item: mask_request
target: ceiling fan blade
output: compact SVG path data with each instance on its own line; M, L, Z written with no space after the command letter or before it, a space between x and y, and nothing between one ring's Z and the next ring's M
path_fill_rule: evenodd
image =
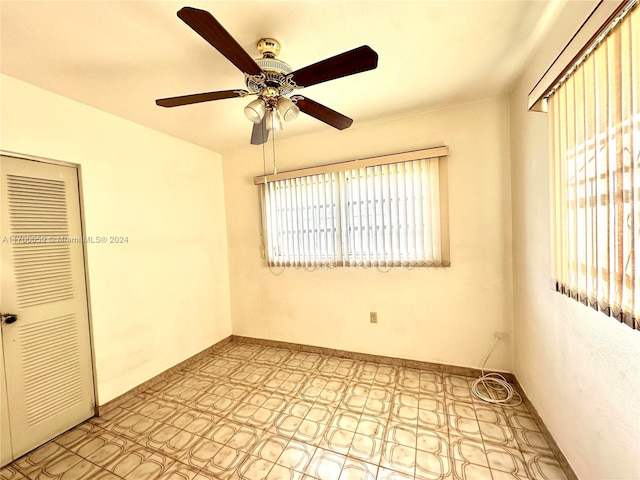
M209 12L191 7L184 7L177 12L178 17L188 25L239 69L243 72L255 76L263 72L253 59Z
M377 67L378 57L377 53L368 46L365 45L313 64L293 72L293 79L299 87L306 87L327 81L374 69Z
M224 91L208 92L174 97L170 97L156 100L157 105L165 107L172 107L192 104L217 100L240 97L250 93L244 90L226 90Z
M266 127L265 118L263 118L261 122L257 124L254 124L252 131L251 138L251 145L260 145L266 143L268 139L269 135L269 131Z
M293 98L296 99L296 104L301 111L339 130L343 130L351 126L353 120L338 112L333 110L310 99L298 95Z

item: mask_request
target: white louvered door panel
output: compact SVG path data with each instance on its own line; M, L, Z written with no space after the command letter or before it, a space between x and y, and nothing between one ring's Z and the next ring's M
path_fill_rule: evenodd
M1 167L1 269L0 312L18 314L18 320L11 324L2 323L2 339L13 457L18 457L86 419L94 415L94 396L83 251L77 172L75 168L3 156Z

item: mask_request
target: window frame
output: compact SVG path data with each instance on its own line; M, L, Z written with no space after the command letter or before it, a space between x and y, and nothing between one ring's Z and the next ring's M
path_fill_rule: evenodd
M312 264L308 261L284 263L284 266L305 267L314 268L341 266L375 266L379 268L396 267L450 266L449 228L448 213L448 195L447 160L449 152L448 146L424 149L366 158L281 172L276 174L261 175L254 178L254 184L260 188L262 252L265 259L269 265L282 265L282 263L273 261L269 258L268 245L271 233L267 231L267 215L274 215L266 211L264 186L280 180L292 181L317 175L334 175L338 184L334 208L341 210L338 215L343 223L339 227L345 227L346 210L347 206L343 197L346 191L339 183L338 176L343 176L350 172L364 170L370 167L382 167L422 160L437 159L437 177L439 188L440 236L442 261L436 264L425 262L405 261L398 263L387 262L383 265L373 264L364 264L360 261L352 261L351 255L341 251L344 245L337 245L333 260L319 264ZM341 236L345 234L341 231Z
M627 223L639 224L640 189L638 172L640 167L640 115L637 102L638 73L630 65L633 61L631 43L639 32L630 25L638 22L637 17L626 23L628 13L638 15L638 0L628 0L619 2L601 2L535 87L529 97L529 110L549 112L551 204L551 226L552 288L563 295L612 317L634 329L640 330L640 296L638 260L634 255L640 242L636 228L629 229ZM631 147L628 163L624 159L626 146ZM561 58L572 63L558 66ZM571 58L566 52L580 52ZM554 79L550 72L562 72ZM632 269L629 277L626 269L630 263ZM630 48L623 48L625 38ZM586 42L580 46L576 39Z

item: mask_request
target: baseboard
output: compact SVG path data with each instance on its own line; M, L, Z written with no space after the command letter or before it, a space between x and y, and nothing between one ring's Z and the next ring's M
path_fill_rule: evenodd
M569 480L579 480L564 454L543 421L533 404L527 396L517 378L514 376L515 381L514 385L521 396L523 401L534 418L536 423L543 435L545 440L549 446L568 479Z
M181 362L148 380L119 396L101 405L97 406L96 411L96 416L101 416L112 410L142 392L155 385L172 374L181 370L205 356L220 351L233 341L231 335L204 350Z
M429 369L435 371L452 375L459 375L477 377L481 376L481 370L476 368L458 366L407 359L402 358L369 354L301 344L234 335L232 335L233 342L254 344L268 346L276 348L285 348L298 351L336 356L355 360L375 362L390 365L421 369ZM512 373L492 370L485 370L485 373L494 372L499 373L503 376L511 383L513 383L514 377Z

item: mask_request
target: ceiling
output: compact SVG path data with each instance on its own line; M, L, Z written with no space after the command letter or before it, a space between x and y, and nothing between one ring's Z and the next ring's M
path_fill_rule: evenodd
M185 5L208 10L253 58L260 57L254 45L262 37L275 37L282 45L279 57L296 69L365 44L379 54L378 69L306 88L299 93L355 119L353 128L367 122L380 121L439 106L465 102L506 93L566 0L534 1L366 1L150 1L0 1L0 71L50 91L221 153L249 146L252 125L242 113L248 98L229 99L173 108L156 107L154 99L217 90L244 88L244 75L175 15ZM278 133L278 138L323 131L340 132L303 113Z

